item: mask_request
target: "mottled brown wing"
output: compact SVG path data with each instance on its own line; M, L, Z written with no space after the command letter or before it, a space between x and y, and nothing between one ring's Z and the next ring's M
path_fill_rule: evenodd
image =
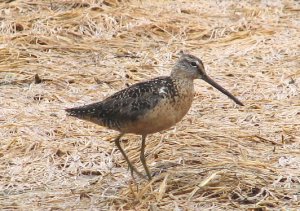
M160 100L164 98L168 95L175 95L173 85L172 79L168 77L161 77L145 82L138 83L130 87L120 91L114 94L103 101L79 107L67 109L66 110L69 114L69 115L101 124L110 128L119 128L123 121L134 121L151 109L152 109L157 105Z

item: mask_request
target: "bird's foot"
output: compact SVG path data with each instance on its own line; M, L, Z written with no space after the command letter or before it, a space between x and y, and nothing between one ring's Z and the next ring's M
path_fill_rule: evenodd
M160 162L156 164L155 169L152 173L152 177L158 176L159 175L168 171L169 168L175 167L179 165L178 163L170 162Z
M134 174L135 173L140 177L144 179L147 177L144 175L135 168L134 166L128 165L128 169L130 170L132 178L135 179Z

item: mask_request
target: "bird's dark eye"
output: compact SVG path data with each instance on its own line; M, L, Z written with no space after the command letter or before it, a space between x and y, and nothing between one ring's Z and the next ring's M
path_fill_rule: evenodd
M192 65L190 66L197 67L197 63L195 62L191 62L190 64Z

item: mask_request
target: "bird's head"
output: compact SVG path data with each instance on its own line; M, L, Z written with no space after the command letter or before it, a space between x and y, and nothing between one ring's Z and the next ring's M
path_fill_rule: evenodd
M181 53L181 56L176 63L174 68L172 74L176 74L176 75L190 79L202 79L206 74L204 66L201 60L198 58L194 56L189 54L185 54Z
M192 80L197 79L201 79L208 83L226 95L230 98L236 103L243 106L243 103L241 102L229 92L218 84L211 78L207 75L202 61L198 58L192 55L188 54L181 53L181 55L174 67L171 74L172 77L182 78Z

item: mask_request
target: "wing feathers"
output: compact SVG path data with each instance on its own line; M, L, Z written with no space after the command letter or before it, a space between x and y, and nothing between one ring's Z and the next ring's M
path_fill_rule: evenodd
M169 77L160 77L150 81L138 83L126 89L120 91L114 94L101 102L91 104L79 107L65 109L70 116L74 116L83 119L92 121L110 127L110 126L119 125L125 121L133 121L137 119L151 109L152 109L158 104L160 100L164 98L168 95L176 94L176 89L171 78Z

